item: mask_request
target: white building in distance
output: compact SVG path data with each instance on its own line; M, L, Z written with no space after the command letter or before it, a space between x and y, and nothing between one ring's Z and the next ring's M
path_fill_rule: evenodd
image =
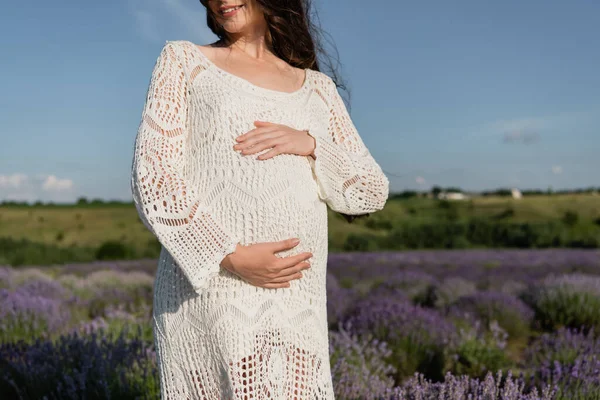
M440 192L438 195L438 199L449 200L465 200L469 198L470 197L464 194L465 193L455 192Z

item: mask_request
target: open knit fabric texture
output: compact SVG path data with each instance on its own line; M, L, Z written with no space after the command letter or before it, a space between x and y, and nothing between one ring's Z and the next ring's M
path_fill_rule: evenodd
M162 245L154 287L153 324L162 399L334 399L330 367L325 285L328 243L327 208L354 215L374 212L383 208L388 196L388 180L361 140L332 79L323 73L308 69L302 87L294 92L284 92L258 86L217 66L192 41L166 41L154 66L135 143L131 180L134 202L141 219ZM296 237L301 241L296 247L275 254L284 257L307 251L312 252L311 267L288 288L271 289L254 286L219 265L224 257L241 245L278 241ZM315 160L309 156L282 154L263 161L255 158L270 149L246 156L233 149L236 137L253 129L255 120L268 121L307 131L315 138Z

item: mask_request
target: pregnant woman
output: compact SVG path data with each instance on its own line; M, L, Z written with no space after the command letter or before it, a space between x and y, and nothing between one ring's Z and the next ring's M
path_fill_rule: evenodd
M208 26L220 39L212 45L200 45L184 40L166 41L154 67L135 143L131 180L134 201L141 219L162 244L154 289L153 324L162 399L257 399L334 399L330 368L326 304L327 226L327 206L347 217L371 213L383 208L388 197L388 180L360 138L332 78L318 70L314 46L309 29L306 0L200 0L207 9Z

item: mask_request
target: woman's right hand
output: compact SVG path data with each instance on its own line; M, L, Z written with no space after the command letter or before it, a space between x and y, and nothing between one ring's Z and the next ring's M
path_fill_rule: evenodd
M238 244L235 251L226 256L221 263L222 267L239 276L250 284L261 287L270 288L279 288L290 287L290 280L294 279L298 279L302 277L302 270L310 268L310 264L306 260L314 255L309 252L304 252L296 255L285 257L279 257L274 254L277 252L287 250L297 246L300 242L293 239L287 239L276 242L266 242L253 244L246 246Z

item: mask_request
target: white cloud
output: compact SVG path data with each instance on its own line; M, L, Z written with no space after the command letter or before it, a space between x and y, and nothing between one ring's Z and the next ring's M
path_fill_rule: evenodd
M42 188L46 191L64 191L73 188L73 181L69 179L60 179L53 175L48 175L42 185Z
M499 120L474 128L469 136L474 137L499 136L503 138L505 142L512 142L517 141L530 143L537 140L544 135L545 132L553 131L567 133L575 129L594 124L598 121L598 115L600 115L600 111L596 106L587 110L579 111L571 111L535 117L528 117Z
M16 173L11 175L0 175L0 200L8 200L34 202L39 200L46 201L73 201L75 197L74 188L75 186L73 180L66 178L60 178L54 175L40 174L29 175L20 173Z
M556 165L557 166L552 166L552 170L553 174L557 175L562 173L563 171L563 170L562 166Z
M14 174L10 175L0 175L0 189L18 189L23 187L27 184L28 180L27 176L23 174Z
M426 180L422 176L418 176L415 178L415 182L420 185L424 185L426 184Z

